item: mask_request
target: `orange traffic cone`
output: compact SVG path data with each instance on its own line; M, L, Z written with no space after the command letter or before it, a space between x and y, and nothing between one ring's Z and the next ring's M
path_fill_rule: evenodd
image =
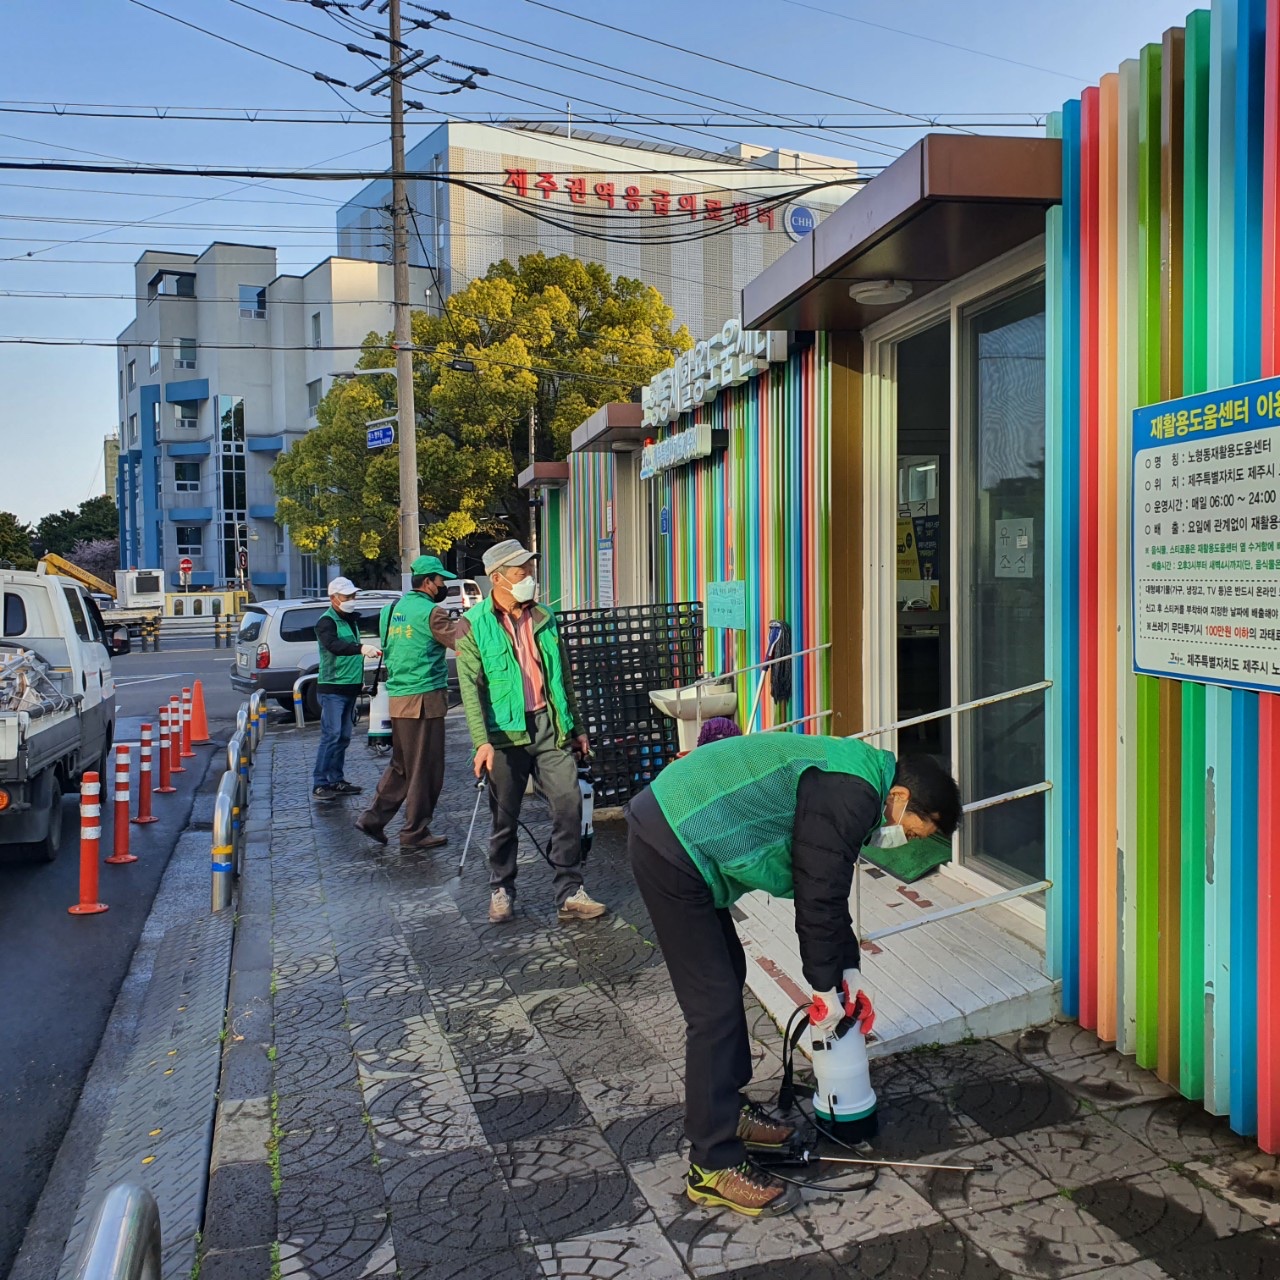
M205 745L211 742L209 734L206 710L201 679L193 680L192 693L191 720L191 742L195 745Z

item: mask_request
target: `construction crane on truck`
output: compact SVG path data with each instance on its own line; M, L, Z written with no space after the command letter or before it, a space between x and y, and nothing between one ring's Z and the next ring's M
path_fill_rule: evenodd
M127 626L131 637L136 638L141 635L144 624L151 623L158 625L164 613L165 601L162 572L158 570L117 570L114 586L63 557L47 551L40 561L46 568L46 572L75 580L95 597L110 626Z

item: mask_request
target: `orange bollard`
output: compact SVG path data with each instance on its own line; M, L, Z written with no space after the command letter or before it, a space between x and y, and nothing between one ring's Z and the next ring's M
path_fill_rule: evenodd
M77 915L99 914L108 910L107 905L98 901L98 862L101 838L101 786L99 774L87 771L83 776L81 784L81 838L79 902L68 908L69 913Z
M138 861L137 857L129 852L129 800L130 754L128 745L117 744L115 748L114 815L113 846L112 855L104 860L111 865L122 865Z
M170 776L185 772L185 767L181 764L182 722L181 702L179 695L172 695L169 701L170 753Z
M152 725L144 723L141 727L139 800L137 816L131 820L136 824L145 824L159 821L152 813Z
M211 743L209 732L203 689L201 680L197 678L193 681L191 717L191 741L193 745L207 745Z
M154 789L158 793L165 794L174 793L177 789L172 785L170 776L172 759L169 723L169 710L165 707L161 707L158 712L160 738L159 739L159 785Z
M192 749L192 689L183 687L181 695L181 736L180 754L182 758L194 758L196 754Z

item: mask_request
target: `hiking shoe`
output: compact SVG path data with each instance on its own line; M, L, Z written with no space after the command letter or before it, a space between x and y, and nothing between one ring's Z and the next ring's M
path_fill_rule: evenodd
M313 787L312 794L313 798L321 800L328 800L337 798L339 794L334 788L326 785L322 785Z
M750 1149L777 1150L786 1146L794 1135L795 1127L774 1117L764 1108L750 1101L743 1101L736 1134Z
M429 835L422 840L414 843L401 843L399 847L401 852L421 852L430 851L448 844L448 837L441 835Z
M558 910L558 919L562 922L597 918L607 912L608 908L590 897L584 887L580 887L576 892L562 903Z
M780 1180L745 1161L736 1167L709 1171L692 1164L686 1176L686 1194L693 1203L715 1208L723 1207L750 1217L776 1216L791 1210L792 1206L786 1187Z
M356 795L362 793L363 787L349 782L344 779L333 785L332 790L341 795Z
M492 892L487 919L492 923L498 923L509 922L513 917L513 900L505 889L500 888Z
M364 814L354 820L353 827L366 836L384 847L387 843L387 837L382 830L366 823Z

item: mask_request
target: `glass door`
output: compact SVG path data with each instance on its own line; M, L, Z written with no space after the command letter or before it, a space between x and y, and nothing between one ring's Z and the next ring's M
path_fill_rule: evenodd
M961 311L959 457L954 486L958 520L956 561L963 591L958 622L957 701L966 702L1032 684L1044 679L1045 391L1045 311L1043 282L979 302ZM1043 691L958 716L959 773L966 798L987 798L1041 782L1045 779L1045 704ZM1042 793L972 814L961 829L961 859L1003 883L1020 884L1043 879L1045 864L1045 798Z

